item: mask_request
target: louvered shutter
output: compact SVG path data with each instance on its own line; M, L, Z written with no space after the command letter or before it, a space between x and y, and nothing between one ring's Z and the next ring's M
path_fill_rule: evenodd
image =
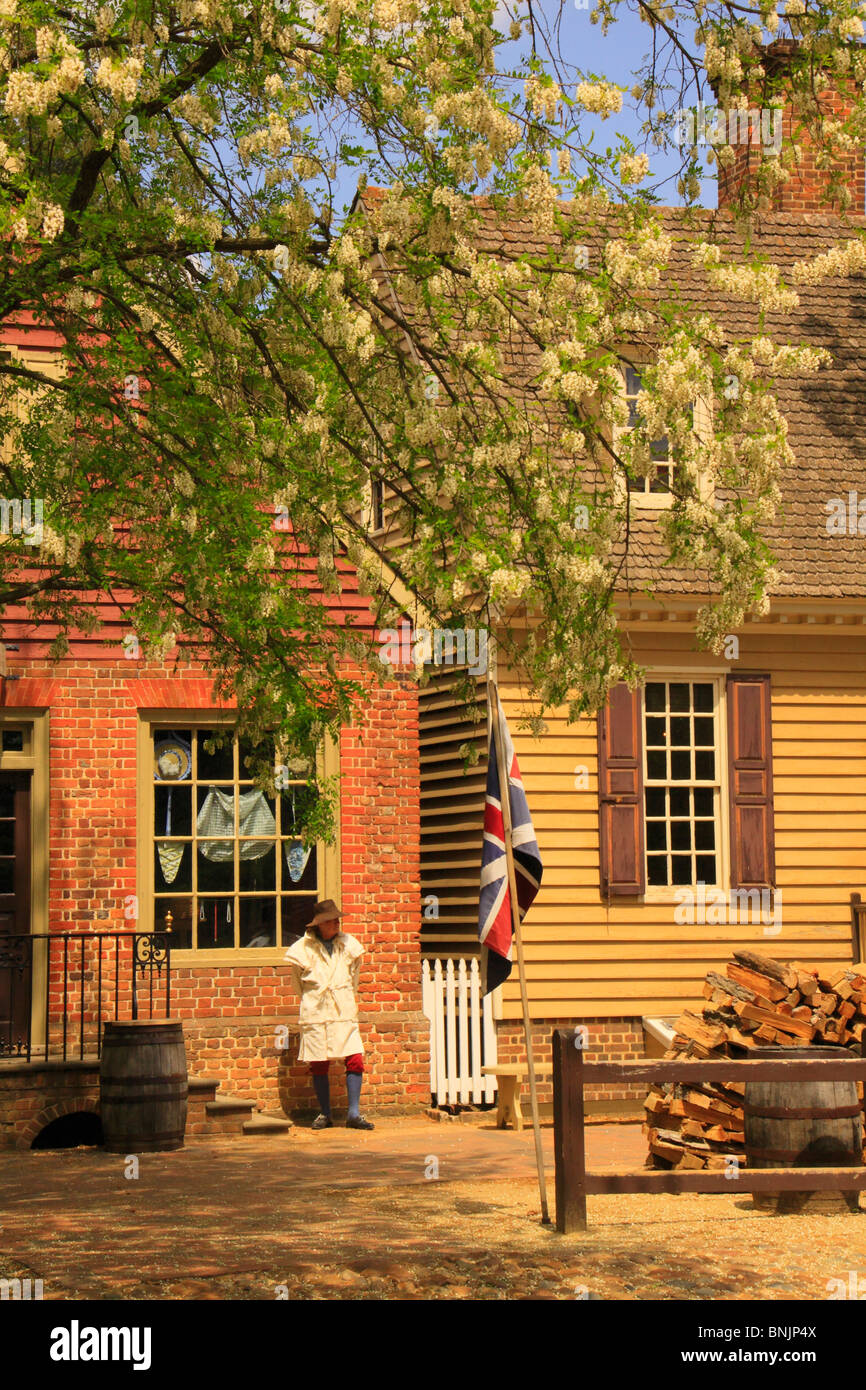
M731 884L733 888L774 887L775 880L770 675L729 675L727 679L730 808Z
M600 713L598 725L600 869L601 891L604 897L641 895L646 886L644 843L642 709L641 690L632 691L623 683L612 688L605 709Z

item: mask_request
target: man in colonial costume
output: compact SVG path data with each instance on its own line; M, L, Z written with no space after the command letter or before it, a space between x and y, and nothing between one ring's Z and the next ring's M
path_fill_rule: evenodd
M359 1106L363 1075L363 1048L357 1022L357 993L361 959L364 949L356 939L340 930L340 911L335 902L329 899L318 903L305 935L289 948L285 956L291 967L293 983L301 997L299 1018L301 1037L299 1061L309 1063L320 1111L313 1123L314 1130L332 1127L328 1068L332 1059L344 1059L348 1107L347 1128L372 1130L373 1124L360 1115Z

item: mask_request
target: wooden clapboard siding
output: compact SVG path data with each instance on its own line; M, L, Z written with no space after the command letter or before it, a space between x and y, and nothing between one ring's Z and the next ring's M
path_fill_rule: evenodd
M782 932L765 935L760 924L679 925L674 921L675 903L634 899L602 901L599 885L598 775L596 721L589 717L570 727L562 709L546 715L547 733L536 739L519 726L532 709L512 672L500 669L499 688L514 739L544 863L543 885L523 928L532 1015L548 1019L673 1013L698 1001L705 972L720 967L737 947L828 965L850 960L849 893L866 889L866 635L792 623L772 632L740 635L739 661L731 662L694 650L694 637L688 630L630 631L636 659L648 669L677 668L719 677L727 671L771 675L771 690L776 882L782 893ZM513 979L504 986L503 1017L519 1017L518 987ZM586 787L574 786L581 767L586 770Z
M419 752L421 767L421 830L422 956L470 956L478 954L477 919L487 761L486 677L475 678L476 696L467 706L462 698L459 675L452 667L433 670L428 684L419 691ZM461 748L468 743L479 747L479 761L467 769ZM434 898L439 917L426 916L434 906L429 900Z

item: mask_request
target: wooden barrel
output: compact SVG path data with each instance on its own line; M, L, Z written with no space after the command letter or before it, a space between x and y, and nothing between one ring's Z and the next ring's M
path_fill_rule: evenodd
M800 1168L858 1166L862 1163L862 1127L861 1110L856 1081L752 1081L746 1082L744 1098L745 1149L748 1168ZM753 1194L754 1205L782 1212L800 1210L808 1203L810 1209L844 1210L846 1205L855 1209L859 1206L857 1193L812 1193L808 1191ZM804 1046L795 1048L767 1048L750 1051L750 1059L816 1059L822 1057L846 1057L845 1048Z
M129 1022L105 1022L100 1077L100 1103L105 1150L114 1153L134 1154L178 1149L183 1146L187 1112L188 1080L182 1023L170 1020L149 1020Z

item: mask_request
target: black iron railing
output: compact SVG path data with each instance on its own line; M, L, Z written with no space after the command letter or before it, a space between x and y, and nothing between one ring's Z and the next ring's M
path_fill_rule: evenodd
M0 935L0 1058L68 1060L101 1056L103 1023L112 1020L169 1017L171 1000L170 937L166 932L97 932Z

